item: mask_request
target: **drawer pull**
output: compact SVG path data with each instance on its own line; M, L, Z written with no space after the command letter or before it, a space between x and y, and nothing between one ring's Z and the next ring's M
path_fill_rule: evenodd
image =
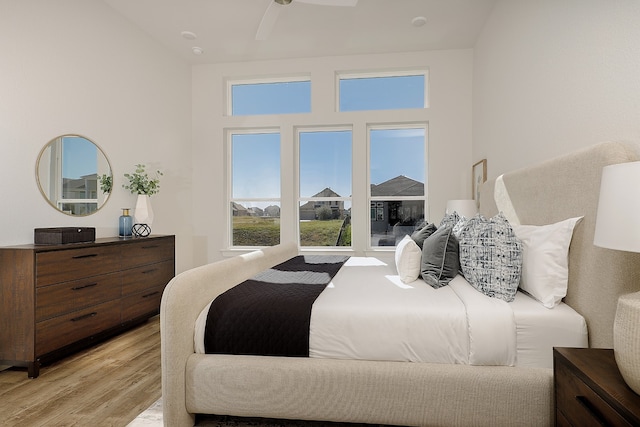
M578 395L574 397L582 407L597 421L599 425L604 426L608 425L606 421L602 417L597 409L593 405L585 396Z
M158 270L157 268L153 268L153 269L146 270L141 273L143 274L147 274L152 273Z
M159 293L159 291L154 291L154 292L147 294L143 295L142 298L145 298L150 297Z
M73 322L79 321L88 318L93 317L97 315L97 312L93 312L84 315L73 318L70 320Z
M151 245L147 246L142 246L142 249L153 249L159 247L159 245Z
M79 255L71 257L74 259L80 259L85 258L96 257L99 255L97 254L88 254L84 255Z
M80 290L96 286L98 285L97 281L96 283L87 284L82 286L79 286L71 288L74 291Z

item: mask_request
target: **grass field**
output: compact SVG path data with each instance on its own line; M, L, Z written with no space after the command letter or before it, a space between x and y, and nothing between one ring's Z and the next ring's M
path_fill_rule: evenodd
M280 218L243 216L233 217L233 246L271 246L280 243ZM339 235L343 220L327 220L325 221L316 220L300 222L300 234L301 246L336 246L336 241ZM348 225L342 235L338 246L351 246L351 226Z

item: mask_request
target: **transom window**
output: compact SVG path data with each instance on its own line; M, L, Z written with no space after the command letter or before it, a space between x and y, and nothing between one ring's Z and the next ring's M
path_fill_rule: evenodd
M349 111L406 109L407 108L425 108L427 104L426 79L426 72L397 73L373 74L338 74L338 81L338 111L344 112Z
M230 110L232 116L247 115L282 114L295 113L311 113L311 83L308 77L300 78L291 78L274 79L255 81L227 81L230 104Z

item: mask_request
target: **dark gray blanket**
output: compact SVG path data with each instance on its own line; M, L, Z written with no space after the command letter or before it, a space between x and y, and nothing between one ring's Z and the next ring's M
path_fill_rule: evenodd
M272 268L262 272L219 295L211 304L207 318L204 341L205 353L309 357L309 333L311 310L313 303L349 257L341 256L303 255L292 258Z

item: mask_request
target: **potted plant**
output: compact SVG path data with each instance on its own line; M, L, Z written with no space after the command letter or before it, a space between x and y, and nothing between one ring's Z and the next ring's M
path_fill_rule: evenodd
M128 184L123 184L123 188L128 190L133 194L137 194L138 196L134 213L134 219L137 224L144 224L151 225L153 218L153 211L150 202L150 196L158 193L160 189L160 182L159 177L164 174L157 169L155 177L149 177L144 164L137 164L134 173L125 173L124 177L128 180Z
M97 177L97 178L99 182L100 188L104 194L108 194L111 192L113 181L112 182L113 177L110 175L104 174L102 175Z

